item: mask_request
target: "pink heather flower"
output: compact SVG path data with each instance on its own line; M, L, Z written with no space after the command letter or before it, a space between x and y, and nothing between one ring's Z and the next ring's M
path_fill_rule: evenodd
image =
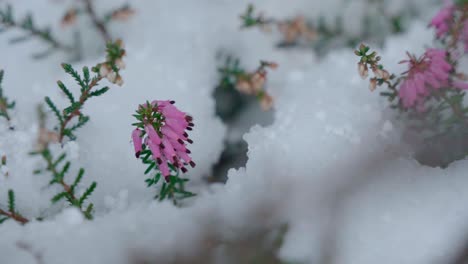
M132 131L132 138L134 146L135 154L138 159L140 155L140 154L142 150L142 140L141 136L142 134L140 130L136 129Z
M166 101L156 100L151 103L140 105L136 115L140 123L137 123L137 127L132 133L132 137L137 158L142 150L143 143L148 147L151 152L153 158L156 162L161 173L166 178L171 175L169 164L185 173L187 170L185 166L189 165L195 168L195 164L189 155L191 152L186 147L186 142L190 143L194 143L188 136L186 130L191 130L194 125L192 122L192 117L181 111L174 106L175 101Z
M440 89L444 87L448 87L450 83L449 79L452 66L446 61L446 51L441 49L427 49L424 55L419 58L409 54L409 60L402 61L401 63L409 63L409 68L406 73L407 75L400 87L399 92L399 96L402 101L404 107L408 108L416 106L416 108L421 109L420 104L422 104L424 98L430 95L431 89L436 90Z
M430 23L430 26L435 28L437 37L440 38L444 35L449 32L455 9L455 6L452 4L448 4L440 10L433 18Z

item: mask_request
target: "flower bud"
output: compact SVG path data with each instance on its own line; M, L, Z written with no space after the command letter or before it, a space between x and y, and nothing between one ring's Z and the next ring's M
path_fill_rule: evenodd
M99 72L100 76L105 77L109 74L110 70L111 70L107 64L101 64L100 67Z
M249 94L247 95L253 94L253 90L251 85L247 80L243 79L239 79L236 84L236 89L240 92L244 94Z
M251 85L254 93L259 93L257 92L261 91L264 86L266 79L264 74L257 72L253 74L251 78Z
M116 84L119 86L121 86L125 83L124 82L121 76L119 74L116 78L115 83Z
M268 94L269 93L265 93L261 96L260 101L260 105L262 109L262 110L267 111L271 109L273 105L273 97Z
M359 75L360 75L362 79L366 79L368 76L368 69L367 64L365 64L361 62L359 63L358 64L358 69Z
M107 76L106 76L109 81L113 83L116 83L117 75L116 73L112 71L113 72L108 73Z
M370 80L369 87L370 91L374 91L376 89L377 85L377 79L375 78L371 78Z
M119 58L119 60L118 58L115 62L116 66L120 69L125 69L126 65L124 61L123 60Z

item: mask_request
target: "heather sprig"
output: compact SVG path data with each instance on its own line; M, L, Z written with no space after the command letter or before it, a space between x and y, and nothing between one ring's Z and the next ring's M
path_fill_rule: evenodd
M219 68L218 71L220 74L220 79L218 87L228 89L234 89L243 94L257 97L263 110L270 110L273 105L273 97L266 91L265 86L267 78L267 69L275 69L279 66L274 62L260 61L260 64L254 72L248 72L239 66L239 60L228 57L224 66Z
M397 15L390 15L383 1L368 1L364 7L366 14L360 21L362 29L358 35L352 34L347 34L344 30L346 21L341 17L337 17L334 23L327 22L326 18L322 16L314 18L307 18L301 15L297 15L286 19L280 19L272 17L267 17L261 12L257 12L252 4L248 5L244 13L240 15L241 23L241 28L252 28L256 27L266 32L270 32L274 29L281 34L282 38L277 47L303 47L315 49L318 55L321 55L332 47L336 47L338 43L344 46L354 46L360 41L364 40L382 43L387 34L385 33L401 33L404 29L405 18L414 16L417 11L409 8Z
M13 13L13 9L11 5L7 5L2 8L0 6L0 32L13 28L19 29L25 32L27 34L11 39L10 42L15 43L22 42L28 40L32 37L36 37L49 45L49 49L34 54L33 57L37 58L41 58L46 56L54 52L54 51L61 50L65 52L73 52L74 47L63 43L56 38L52 33L50 28L39 28L36 24L32 15L30 14L26 15L23 19L16 19Z
M427 48L423 55L417 56L407 52L407 59L400 62L407 65L407 70L400 74L390 74L380 62L381 58L375 51L371 52L368 46L361 44L355 54L361 58L358 64L358 71L360 76L366 79L371 68L374 76L370 80L370 89L373 90L380 86L387 87L379 94L388 98L392 108L397 109L406 122L406 127L413 133L417 133L424 146L425 152L431 152L432 156L427 158L428 154L419 152L414 155L421 163L433 166L445 166L454 161L466 157L468 150L460 141L468 135L468 108L465 104L465 92L468 87L467 79L458 66L458 60L451 56L453 45L449 42L443 42L445 49L435 48ZM447 152L448 147L451 151Z
M29 221L28 219L23 216L17 211L15 201L15 195L14 191L10 189L9 191L8 189L8 201L7 199L8 204L6 209L1 209L0 207L0 223L2 223L9 219L11 219L19 223L24 224L28 223Z
M294 45L303 40L310 42L316 39L317 33L317 29L315 28L309 23L306 20L303 16L297 16L289 20L277 20L273 18L265 18L262 13L255 15L255 11L254 7L251 3L247 8L244 14L240 16L242 23L241 28L259 27L265 30L269 31L271 26L276 26L278 30L283 36L283 41L279 46L285 46Z
M132 125L136 127L132 133L132 139L136 157L141 159L143 163L148 166L144 174L154 173L154 176L150 177L146 181L148 187L158 184L162 176L166 180L161 185L159 194L155 198L160 200L171 199L176 205L178 200L194 196L194 194L185 190L184 184L189 180L179 176L180 172L185 173L188 171L186 166L196 167L190 155L191 151L187 147L186 143L193 144L187 132L192 130L194 126L193 119L191 116L181 111L174 105L175 101L168 101L156 100L152 102L147 102L139 106L134 116L138 121Z
M368 78L368 68L372 70L374 77L370 78L370 87L371 91L375 90L378 86L386 85L388 91L381 91L381 95L387 97L390 102L394 102L393 107L399 109L403 112L416 113L420 116L426 116L437 117L439 121L442 115L442 111L448 109L452 109L452 116L448 120L458 120L466 124L467 117L465 116L467 109L462 104L465 93L463 90L467 89L468 85L462 80L460 80L460 73L457 72L456 63L450 60L448 51L441 49L428 48L424 54L420 57L407 53L408 59L400 62L408 65L408 70L399 75L389 73L380 62L381 59L375 51L368 54L370 47L363 44L354 53L361 58L358 64L358 72L363 79Z
M69 172L71 162L66 160L66 155L64 152L56 158L54 158L50 148L46 148L39 153L46 163L46 168L42 170L36 170L34 174L39 174L47 171L52 174L52 178L49 183L49 185L57 185L61 186L63 190L57 194L51 199L52 203L56 203L62 200L66 200L70 205L79 209L87 219L92 219L93 203L89 203L86 207L85 202L93 192L97 186L97 183L93 181L85 190L83 194L79 195L77 194L77 190L85 172L84 168L80 168L76 176L71 184L65 181L65 177Z
M97 88L105 77L111 82L119 85L123 85L123 80L120 74L120 70L125 66L121 58L126 54L121 41L107 43L107 52L106 61L95 66L90 69L84 66L80 75L70 64L63 63L61 68L75 80L79 87L79 96L75 96L65 85L62 81L58 81L57 84L60 89L66 96L69 102L68 106L60 110L52 100L48 97L45 98L45 102L56 116L58 124L55 128L58 135L58 140L61 144L66 137L72 140L76 138L75 134L76 130L86 124L89 120L89 116L83 114L82 109L87 100L91 98L101 96L109 90L108 86ZM70 123L75 120L74 124Z
M453 49L457 48L458 44L462 44L466 53L468 50L468 2L465 0L458 0L451 3L447 3L432 19L429 26L436 29L436 38L442 41L448 48Z
M386 92L383 96L388 96L390 101L393 101L397 96L396 86L398 85L400 79L395 79L395 75L388 72L380 62L381 58L378 54L374 51L368 54L370 47L363 44L361 44L358 49L354 52L360 59L358 66L358 72L360 76L364 79L368 78L370 68L375 77L370 78L369 87L371 91L375 90L377 86L386 85L390 92Z
M15 106L15 101L11 101L6 97L4 93L2 84L4 76L4 71L2 70L0 70L0 116L4 117L9 123L11 120L10 113L9 115L9 110L13 109ZM12 128L11 125L10 128Z
M92 182L80 196L76 192L85 172L84 168L80 168L74 179L71 183L65 180L71 166L71 161L66 160L67 156L64 152L55 158L50 148L50 143L63 143L64 138L66 137L73 141L76 137L74 132L88 122L89 116L83 114L82 109L89 98L101 96L109 90L109 86L98 88L99 83L105 78L114 83L121 85L123 82L121 78L120 71L123 65L122 57L126 54L121 41L107 43L107 52L106 61L95 66L90 71L88 67L84 67L80 75L70 64L62 64L63 69L75 80L79 87L79 97L75 100L75 95L59 80L58 85L61 90L66 96L70 105L60 110L52 100L48 97L44 98L46 103L57 118L57 124L55 127L55 132L52 132L45 127L45 113L39 108L39 117L40 123L38 145L39 148L31 154L39 155L44 159L46 166L44 169L36 170L35 173L39 174L45 171L51 173L52 178L49 183L51 185L59 185L64 189L52 198L52 204L65 199L70 205L79 209L87 219L92 219L93 206L92 202L85 206L85 202L93 192L97 186L97 182ZM104 75L102 72L103 67L109 67L109 71Z
M91 0L81 0L82 6L75 6L71 8L67 11L63 17L61 22L63 26L69 26L75 23L77 17L81 15L85 15L89 17L92 22L94 27L100 34L105 41L108 42L112 40L111 36L108 29L108 23L115 21L125 21L129 19L135 12L129 4L125 4L120 7L111 10L106 12L106 14L101 17L96 13L94 6Z

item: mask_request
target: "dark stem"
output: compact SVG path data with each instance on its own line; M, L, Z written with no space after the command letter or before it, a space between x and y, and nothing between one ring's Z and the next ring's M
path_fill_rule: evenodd
M55 177L56 177L60 174L59 173L53 163L52 158L51 156L45 156L43 155L47 163L48 169L54 176ZM67 192L69 194L74 204L79 200L74 196L74 194L69 185L65 183L63 179L61 179L58 183L62 186L66 193Z
M7 27L13 27L21 29L27 31L32 35L39 38L48 43L54 48L66 51L71 51L74 49L73 48L67 45L61 43L48 34L46 34L42 31L35 28L25 28L17 23L18 22L10 21L6 23L3 24Z
M107 30L103 21L102 21L98 18L92 5L91 0L83 0L85 4L86 11L92 20L94 24L97 29L101 34L105 41L107 42L111 41L111 39L110 35Z
M14 212L8 212L1 209L0 210L0 215L2 215L7 216L7 217L12 219L22 224L25 224L29 222L29 220L18 214Z
M102 78L100 75L99 77L93 80L90 84L88 88L81 95L78 103L79 103L80 107L79 107L74 111L67 116L64 120L60 127L59 134L59 142L62 143L64 136L64 134L66 127L71 120L75 117L79 116L80 114L80 110L81 108L89 97L89 93L93 87L97 85L97 84Z

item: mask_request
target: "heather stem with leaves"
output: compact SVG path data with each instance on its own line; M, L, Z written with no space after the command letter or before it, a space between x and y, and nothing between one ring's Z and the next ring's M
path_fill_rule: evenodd
M13 109L15 107L15 103L14 101L10 101L4 94L2 84L4 76L4 71L2 70L0 70L0 116L4 117L9 123L11 120L10 113L9 115L9 110ZM10 128L12 128L11 125Z
M244 28L256 27L260 27L267 30L271 26L276 26L278 30L283 36L283 42L280 46L286 46L293 45L302 40L305 40L306 42L310 42L316 39L319 29L323 29L322 31L329 33L330 30L324 30L323 26L317 29L312 26L306 20L303 16L297 16L292 19L282 21L271 18L265 18L261 13L257 15L254 14L254 6L250 4L247 8L244 14L240 16L242 23L241 27Z
M15 201L15 195L14 191L10 189L8 192L8 208L4 210L0 208L0 223L2 223L7 220L11 219L19 223L24 224L28 223L29 221L28 219L24 217L17 211Z
M439 145L445 145L448 141L461 145L452 138L466 138L468 129L468 108L465 104L465 95L468 88L468 79L459 62L468 50L468 1L462 0L446 4L434 17L428 26L435 28L435 39L439 41L437 48L426 48L425 52L419 56L407 52L407 58L399 63L407 65L407 70L400 74L390 74L380 62L380 58L375 51L370 53L370 47L362 44L354 53L361 58L358 64L358 72L364 79L368 77L370 68L374 75L370 80L370 89L374 90L380 86L385 86L388 91L382 91L381 95L387 97L392 104L393 108L398 109L407 119L408 127L415 130L424 140L428 140L433 144L438 141L443 142ZM451 153L452 158L445 158L444 165L451 161L462 158L468 154L468 150L464 150L464 153ZM461 52L460 46L464 46L462 50Z
M235 88L234 89L243 94L254 96L258 99L263 110L267 111L271 109L273 105L273 97L266 91L265 86L267 78L267 69L275 69L279 66L274 62L260 61L260 64L256 70L252 72L248 72L239 67L239 60L234 60L230 57L228 57L224 66L218 69L220 75L220 82L219 87L229 89Z
M56 184L61 186L63 190L52 198L52 202L55 203L64 199L71 205L81 210L84 216L88 219L92 219L93 206L92 202L85 206L85 202L93 192L97 186L97 182L92 182L85 190L83 194L78 195L76 191L85 173L84 169L80 168L75 178L72 183L67 183L65 177L69 171L71 165L71 161L66 161L66 153L61 154L55 158L49 146L50 143L63 143L65 137L71 140L76 139L75 133L77 129L83 126L89 120L89 116L84 115L82 110L86 102L91 98L101 96L109 90L108 86L100 88L98 86L105 77L110 81L122 85L123 81L120 75L120 71L124 65L122 59L125 54L125 50L121 41L107 43L107 54L106 61L95 66L90 71L88 67L84 67L80 75L70 64L62 64L63 69L78 83L80 95L77 100L72 92L60 81L57 82L60 89L66 96L69 101L69 106L61 110L52 101L49 97L44 98L46 103L57 118L58 124L55 128L55 137L47 137L51 141L43 140L39 145L40 149L33 153L42 157L46 163L46 168L34 172L38 174L46 171L52 174L50 185ZM103 67L110 68L103 74Z
M24 18L20 20L15 19L11 5L6 5L6 8L0 8L0 31L12 28L20 29L27 34L10 40L11 43L15 43L25 41L33 37L35 37L50 45L48 50L35 54L34 57L39 58L46 56L56 50L61 50L67 52L71 52L74 48L66 44L64 44L55 37L51 32L51 28L39 28L35 23L33 18L31 14L29 14Z
M98 15L91 0L81 0L82 6L81 8L76 6L68 10L65 14L62 19L62 26L68 26L74 24L78 16L83 14L88 16L92 22L95 29L99 32L103 39L107 42L112 40L111 34L109 32L108 28L108 24L112 21L124 21L131 17L135 12L127 3L122 6L109 11L102 17L98 16Z

